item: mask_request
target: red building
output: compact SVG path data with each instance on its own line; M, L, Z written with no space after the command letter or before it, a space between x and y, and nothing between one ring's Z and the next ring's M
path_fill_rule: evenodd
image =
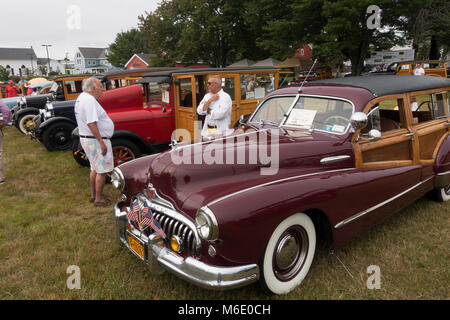
M128 62L124 66L126 70L137 69L147 68L149 67L151 58L155 57L157 55L152 54L148 54L140 53L138 54L134 54Z
M295 54L294 53L294 57L297 57L303 59L311 59L311 53L312 51L310 46L308 45L303 45L302 47L298 48Z

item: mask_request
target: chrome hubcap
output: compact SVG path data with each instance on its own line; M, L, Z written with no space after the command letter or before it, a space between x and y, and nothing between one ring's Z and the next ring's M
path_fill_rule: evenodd
M306 231L300 226L293 226L284 232L276 245L273 257L273 269L276 277L281 281L288 281L296 276L303 266L308 252L308 237Z
M279 269L286 269L292 266L295 261L299 251L299 244L297 241L297 239L290 234L286 234L281 240L277 249L276 256L276 264Z

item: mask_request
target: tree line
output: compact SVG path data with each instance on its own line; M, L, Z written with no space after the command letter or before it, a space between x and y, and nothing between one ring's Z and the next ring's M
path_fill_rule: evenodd
M111 55L107 58L113 65L122 67L134 53L153 53L157 55L152 60L152 66L172 66L177 62L188 64L197 62L201 62L217 67L223 67L242 59L261 60L270 57L280 60L293 56L295 50L304 44L311 44L313 48L312 55L323 64L334 66L340 65L344 61L351 61L353 74L360 74L365 60L373 51L386 50L395 45L411 44L418 59L438 59L446 55L450 48L450 2L445 0L252 0L163 0L154 12L146 12L138 17L138 28L118 34L115 41L110 47ZM377 10L369 11L369 6L376 6ZM373 21L378 23L374 28Z

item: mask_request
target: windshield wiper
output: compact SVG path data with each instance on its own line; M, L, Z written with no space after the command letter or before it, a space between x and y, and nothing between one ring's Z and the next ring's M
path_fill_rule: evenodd
M271 124L275 126L279 126L279 124L273 121L268 120L260 119L259 124L262 125L267 124Z

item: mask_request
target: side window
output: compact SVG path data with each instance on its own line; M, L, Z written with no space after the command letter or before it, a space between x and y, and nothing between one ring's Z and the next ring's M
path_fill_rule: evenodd
M170 85L165 83L161 84L155 83L149 83L147 88L148 92L148 101L162 101L166 103L170 103Z
M403 99L390 99L388 100L384 100L380 102L372 107L368 114L368 124L361 132L362 136L367 135L370 130L375 129L383 133L386 132L399 129L403 127L401 119L402 119L403 107Z
M225 92L229 94L233 102L235 99L235 83L234 78L222 78L222 88Z
M445 101L446 97L446 93L442 92L441 93L437 93L433 94L433 105L432 110L433 118L436 119L444 117L446 117L448 113L448 110L446 110L446 106Z
M65 84L67 91L68 94L81 93L82 91L82 81L66 81Z
M190 108L194 107L193 106L192 84L192 82L190 78L185 78L187 79L180 79L179 90L179 99L180 99L179 103L181 107Z
M260 99L264 97L269 93L273 91L275 87L275 78L274 74L241 74L240 78L241 86L241 100Z
M413 124L416 124L432 120L433 118L433 102L431 94L426 94L424 95L420 95L412 96L410 100L411 100L411 108L413 115Z
M408 64L404 64L406 65L401 65L400 68L400 70L409 70L410 69L410 65Z

